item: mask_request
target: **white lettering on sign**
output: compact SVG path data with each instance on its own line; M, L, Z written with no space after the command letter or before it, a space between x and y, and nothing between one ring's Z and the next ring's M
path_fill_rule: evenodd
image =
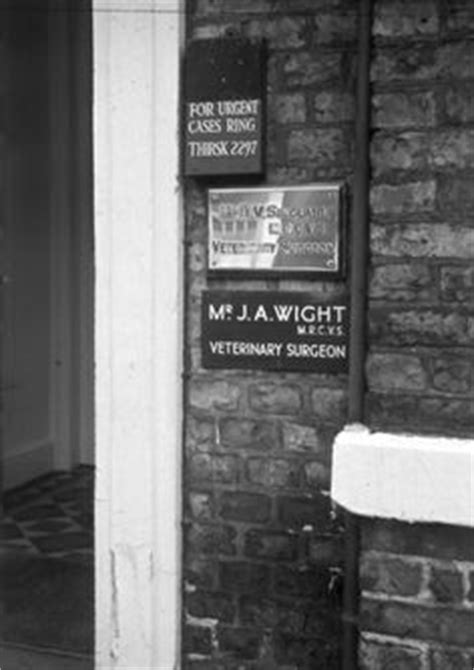
M232 117L226 119L226 131L231 133L250 132L254 132L256 129L256 121L255 117L251 117L237 118Z
M236 255L254 253L264 253L273 254L276 249L276 244L271 242L238 241L234 241L230 242L217 240L212 240L212 249L214 253Z
M232 304L228 303L224 303L220 305L216 308L212 303L209 306L209 320L226 320L232 318L233 308Z
M294 357L303 358L324 358L337 359L339 358L346 359L346 345L324 344L309 344L303 343L301 344L291 343L286 344L286 353L288 358Z
M283 351L283 343L275 342L254 342L219 340L210 340L209 345L212 354L223 356L245 356L268 357L278 357L283 353L289 358L314 358L345 359L347 355L347 345L327 344L287 343Z
M216 340L208 342L211 350L212 354L219 355L249 356L266 357L271 357L280 356L283 347L283 343L269 342L253 342Z
M191 119L188 123L188 130L190 134L211 133L218 133L222 132L222 124L220 119L206 119L202 120L198 119Z
M199 157L203 157L236 156L245 158L251 156L256 155L258 142L256 140L248 141L239 141L222 140L214 142L208 141L189 141L188 144L190 156L194 158Z
M291 323L319 324L324 323L329 324L333 323L338 324L342 324L347 307L343 305L321 305L317 306L309 304L303 306L292 304L276 304L272 305L272 310L260 304L252 310L247 303L243 303L235 315L237 321L276 321L282 323Z
M283 253L289 255L291 254L295 255L316 254L334 254L335 250L335 246L333 242L327 241L328 242L308 241L291 241L283 238L280 242L280 248Z
M192 102L188 104L189 113L192 118L196 116L201 117L209 117L214 115L214 102Z
M206 142L201 142L191 141L188 143L191 157L214 157L229 156L228 146L228 141Z
M255 115L258 113L259 99L254 99L252 100L244 100L222 101L217 102L217 111L220 116Z

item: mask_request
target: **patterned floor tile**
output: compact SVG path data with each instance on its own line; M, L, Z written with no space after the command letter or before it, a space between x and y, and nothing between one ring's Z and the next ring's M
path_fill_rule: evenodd
M18 489L8 492L3 499L4 516L0 523L0 549L4 551L14 549L47 556L67 558L88 563L93 562L93 495L94 469L88 466L79 466L69 473L62 471L49 473Z

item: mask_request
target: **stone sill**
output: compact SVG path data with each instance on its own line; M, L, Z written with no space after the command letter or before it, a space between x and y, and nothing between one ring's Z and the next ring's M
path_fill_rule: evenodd
M374 432L359 424L346 426L337 436L334 445L331 494L334 501L351 512L358 515L401 520L407 522L441 523L460 526L474 527L474 440L431 436L409 435Z

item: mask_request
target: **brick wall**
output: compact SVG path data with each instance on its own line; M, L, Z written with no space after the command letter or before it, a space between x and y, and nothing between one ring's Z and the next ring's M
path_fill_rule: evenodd
M428 0L412 2L377 0L374 6L372 69L371 211L371 242L372 262L370 282L370 350L367 362L368 387L367 414L370 425L387 430L468 434L474 426L473 384L474 286L474 194L474 5L470 1L439 2Z
M325 298L346 296L347 284L293 281L222 281L206 277L205 186L189 179L186 184L187 301L185 427L185 572L184 655L186 668L214 669L339 668L343 529L328 500L332 440L346 421L347 377L231 371L206 371L200 366L200 297L204 288L303 290ZM466 435L473 427L473 266L474 119L472 93L474 80L474 16L471 2L375 0L372 61L371 218L366 416L370 426L387 430ZM344 180L352 190L357 2L338 0L195 0L188 12L188 39L240 35L268 39L268 150L265 183L305 183L318 180ZM461 531L371 521L363 529L361 575L363 587L361 664L364 670L386 668L405 670L464 670L470 661L469 618L472 612L472 556L465 554ZM408 544L414 533L420 545ZM397 538L384 545L380 537ZM443 553L447 541L452 553Z
M387 430L446 434L471 435L474 421L473 388L474 243L473 224L474 202L474 5L470 2L440 2L420 0L411 3L376 0L373 25L372 92L371 274L370 281L367 415L370 426ZM470 670L474 665L474 605L473 601L474 531L446 526L365 520L362 525L362 549L360 567L361 613L360 669L367 670L390 668L409 670Z
M474 531L440 524L408 524L397 522L365 520L362 525L362 550L360 567L361 605L361 621L360 670L377 670L384 668L407 670L471 670L474 665Z
M342 539L340 522L332 513L329 496L331 445L335 434L345 425L347 378L320 375L230 371L208 371L201 369L199 349L201 292L205 287L253 290L280 289L310 291L317 297L341 297L347 294L344 282L330 283L295 281L225 281L206 278L205 186L188 180L186 241L188 258L185 471L185 659L191 668L339 668ZM207 38L230 34L268 39L268 146L266 184L297 184L320 180L352 180L354 106L355 12L345 11L342 2L243 0L197 0L188 18L188 38Z

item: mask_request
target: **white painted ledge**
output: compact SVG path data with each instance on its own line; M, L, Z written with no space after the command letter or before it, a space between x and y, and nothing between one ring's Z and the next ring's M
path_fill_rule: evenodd
M337 435L334 445L331 493L334 501L351 512L363 516L395 519L408 522L442 523L460 526L474 527L474 440L431 436L392 434L377 432L372 433L364 426L356 424L347 427Z

